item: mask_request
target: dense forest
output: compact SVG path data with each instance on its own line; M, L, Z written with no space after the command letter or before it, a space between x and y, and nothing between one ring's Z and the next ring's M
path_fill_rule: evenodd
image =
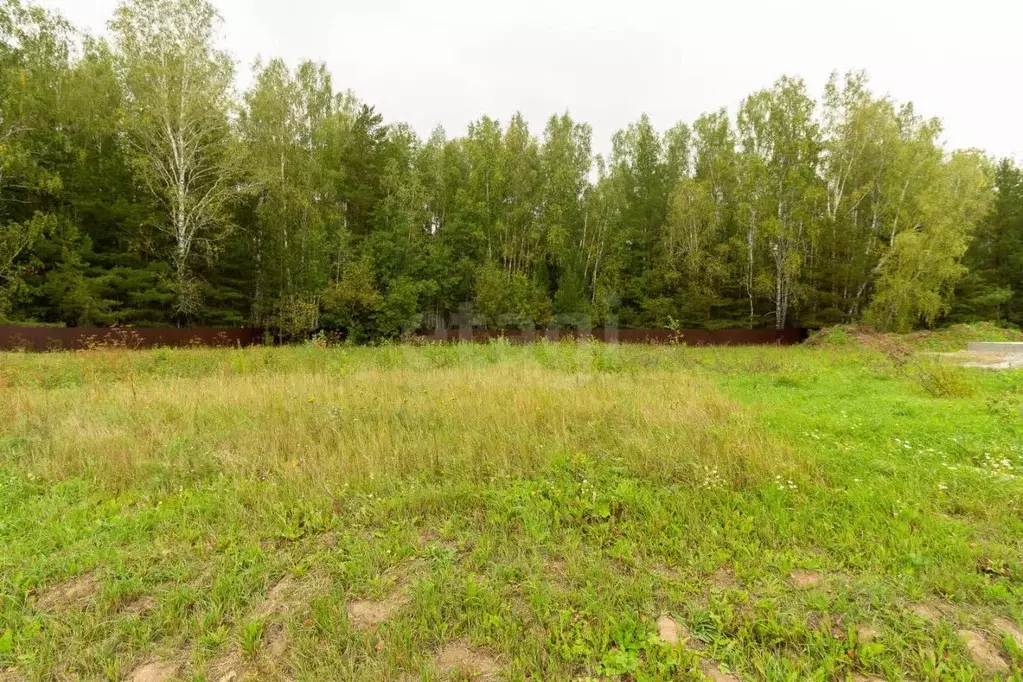
M109 39L83 35L58 16L17 0L0 0L0 322L72 325L257 325L294 338L316 329L335 330L354 340L384 338L469 315L479 326L761 327L808 326L860 321L892 330L976 318L1023 324L1023 173L1013 162L943 147L940 121L871 91L864 73L835 74L817 99L799 78L785 77L746 98L734 113L718 110L658 132L645 115L614 135L608 155L593 154L591 128L565 114L552 115L542 131L533 131L519 114L502 121L484 115L457 138L438 129L426 140L335 85L322 63L259 62L251 89L237 94L233 60L216 46L221 20L207 0L124 0L110 21Z

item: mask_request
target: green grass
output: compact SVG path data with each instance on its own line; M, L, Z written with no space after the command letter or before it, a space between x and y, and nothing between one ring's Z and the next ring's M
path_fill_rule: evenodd
M702 679L708 671L749 680L967 680L1020 675L1023 650L1006 631L1023 619L1023 435L1023 373L933 367L929 359L867 350L850 343L786 349L698 349L559 344L512 347L501 343L479 346L118 351L0 357L0 679L343 680L448 679ZM971 656L961 630L979 634L1003 667L986 669ZM682 640L673 645L657 636L662 615L677 624Z

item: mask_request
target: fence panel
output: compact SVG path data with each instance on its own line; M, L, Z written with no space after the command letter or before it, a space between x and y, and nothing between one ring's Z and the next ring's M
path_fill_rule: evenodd
M695 346L794 345L802 343L808 336L808 329L787 329L783 330L763 329L674 330L658 329L597 329L586 332L571 330L454 330L417 335L416 339L425 342L448 342L469 341L479 343L501 338L516 344L533 342L542 338L552 341L586 338L611 343L667 344L678 343Z
M228 329L206 328L61 328L0 326L0 350L21 350L42 351L79 350L102 347L120 347L132 349L140 349L156 347L233 347L254 345L262 342L262 330L257 328L238 328Z
M137 349L157 347L241 347L261 344L263 340L263 330L258 328L59 328L0 326L0 350L60 351L110 347ZM682 343L693 346L797 345L808 337L808 329L770 329L669 330L661 329L597 329L586 332L571 330L453 330L413 335L412 340L419 342L467 342L482 343L501 338L515 344L530 343L544 338L550 341L588 339L610 343L655 344Z

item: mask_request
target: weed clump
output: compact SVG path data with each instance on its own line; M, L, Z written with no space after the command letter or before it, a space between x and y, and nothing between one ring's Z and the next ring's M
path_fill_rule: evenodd
M933 360L916 363L908 369L909 376L929 395L936 398L966 398L976 394L977 388L969 374L964 368L950 364Z

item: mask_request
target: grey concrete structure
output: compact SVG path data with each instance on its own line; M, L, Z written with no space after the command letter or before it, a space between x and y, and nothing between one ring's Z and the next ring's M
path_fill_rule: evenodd
M991 353L998 353L1008 355L1023 355L1023 342L971 342L968 347L970 352Z

